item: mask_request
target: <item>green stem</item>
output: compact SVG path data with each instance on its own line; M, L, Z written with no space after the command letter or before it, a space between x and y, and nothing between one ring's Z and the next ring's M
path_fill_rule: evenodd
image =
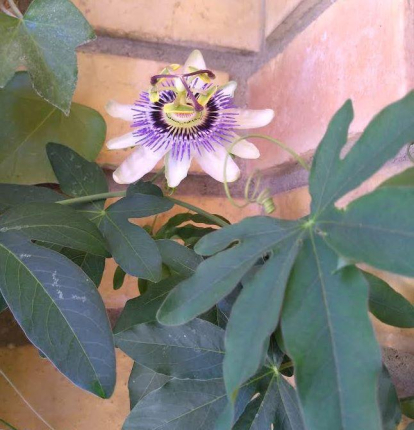
M229 225L227 222L220 218L210 213L188 203L171 197L165 197L173 203L180 206L188 209L199 214L204 216L219 225L223 227L225 227Z
M165 165L163 168L154 175L150 181L152 183L154 183L158 178L164 174L165 170Z
M122 191L112 192L84 196L76 198L68 199L56 202L57 203L63 205L68 205L89 202L106 199L113 197L125 197L126 193L126 190ZM220 218L198 207L182 201L171 197L165 196L165 198L169 200L176 205L181 206L192 211L200 214L211 220L215 223L223 227L230 225Z
M125 197L126 195L126 190L122 191L119 191L103 193L90 195L74 198L59 201L55 202L62 205L68 205L82 203L95 201L99 200L103 200L108 198L119 197Z
M17 430L16 428L7 422L0 418L0 423L1 423L5 425L11 430Z

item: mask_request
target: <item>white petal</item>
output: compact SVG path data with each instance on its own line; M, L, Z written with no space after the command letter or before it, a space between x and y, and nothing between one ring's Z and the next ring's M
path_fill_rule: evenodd
M168 149L159 149L157 152L143 146L139 146L116 170L113 174L114 181L120 184L127 184L132 183L140 179L154 168L160 159L164 156Z
M224 94L230 96L230 97L234 97L234 93L237 87L237 82L233 81L229 81L229 82L222 86L220 89Z
M274 117L274 111L271 109L256 110L252 110L236 109L237 115L234 116L238 126L238 129L249 129L261 127L268 125L272 121Z
M174 188L178 186L181 182L187 175L191 164L192 159L186 153L182 160L178 160L172 157L171 152L166 155L165 160L165 175L167 179L168 185L169 187Z
M201 155L197 152L194 154L198 163L203 170L217 181L224 182L224 165L227 156L226 175L226 182L235 182L240 176L240 170L237 165L229 155L224 147L218 145L214 145L215 151L210 152L203 148L201 150Z
M131 147L136 146L138 138L133 135L133 131L119 137L114 138L110 140L106 143L107 148L112 150L115 149L123 149Z
M184 73L188 73L191 72L188 67L194 67L201 70L206 68L206 64L202 55L200 51L198 50L194 50L190 55L186 61L184 65Z
M109 115L116 118L120 118L126 121L131 122L133 121L134 115L136 113L133 109L137 108L133 105L123 104L117 102L113 100L110 100L105 107L106 110Z
M241 158L248 159L256 159L260 157L260 153L257 147L252 143L244 139L238 142L234 145L229 143L225 144L226 149L235 155Z

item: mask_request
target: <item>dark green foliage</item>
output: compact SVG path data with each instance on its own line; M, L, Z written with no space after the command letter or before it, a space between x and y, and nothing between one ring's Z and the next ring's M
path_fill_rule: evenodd
M0 118L0 181L9 183L32 184L56 182L56 178L50 165L45 148L48 142L58 142L74 149L89 160L94 160L100 151L106 135L106 125L104 119L97 111L82 105L73 103L69 116L65 116L60 110L52 106L36 94L31 87L28 74L24 72L18 72L5 88L0 90L0 107L2 114ZM2 65L2 58L0 53L0 70Z
M195 247L196 252L209 258L200 264L193 276L177 285L168 295L157 314L159 322L172 326L184 324L213 307L242 280L243 288L233 307L225 338L226 352L223 375L229 401L222 409L216 428L222 430L256 419L255 409L263 399L252 401L247 410L251 415L238 422L231 403L237 402L237 389L258 370L265 357L271 333L281 324L283 336L282 348L292 360L304 424L307 430L376 430L398 421L398 410L388 388L382 388L381 405L377 401L377 382L381 369L381 357L368 316L368 284L370 284L370 310L384 321L395 325L411 327L412 307L406 300L382 283L365 278L353 264L361 262L406 276L414 276L414 223L413 219L414 197L410 171L386 183L379 189L355 201L342 211L333 207L336 201L367 179L406 144L414 139L414 92L376 116L346 156L341 156L353 116L352 104L348 101L335 116L315 156L310 177L312 211L309 217L296 221L285 221L263 217L249 218L203 237ZM264 429L283 421L278 415L251 428ZM276 396L275 385L270 384L269 392ZM388 409L383 404L388 397Z
M18 67L24 65L29 72L34 87L37 93L68 115L77 79L77 61L75 51L76 47L92 40L95 36L92 28L70 0L33 0L22 20L0 13L0 31L2 35L0 42L0 88L5 86L12 77Z

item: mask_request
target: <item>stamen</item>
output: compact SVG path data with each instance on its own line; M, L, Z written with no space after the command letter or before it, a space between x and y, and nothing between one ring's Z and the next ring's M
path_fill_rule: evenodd
M160 79L164 79L168 78L172 79L177 78L181 81L190 99L192 100L194 108L196 112L202 112L204 109L203 105L199 103L197 99L189 87L187 83L185 78L195 76L206 74L210 79L215 79L216 76L211 70L205 69L200 70L184 74L161 74L152 76L150 81L153 88L157 84Z
M199 103L189 87L184 77L182 75L180 78L186 90L188 95L192 101L193 103L194 108L196 112L200 112L204 110L204 107Z

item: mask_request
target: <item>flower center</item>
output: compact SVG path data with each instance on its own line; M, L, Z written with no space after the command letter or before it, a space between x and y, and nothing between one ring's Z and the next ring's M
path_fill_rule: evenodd
M165 112L164 110L164 119L167 124L174 127L183 128L190 128L202 124L205 115L204 111L202 112L187 112L189 113Z

